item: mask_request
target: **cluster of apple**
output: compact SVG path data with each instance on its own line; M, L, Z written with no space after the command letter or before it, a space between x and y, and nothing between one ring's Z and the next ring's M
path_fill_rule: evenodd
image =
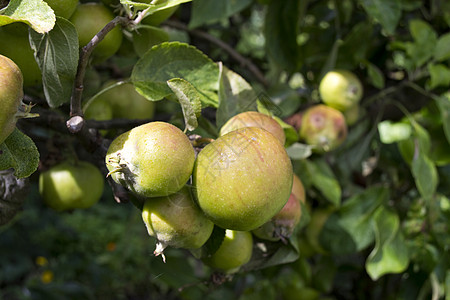
M307 109L302 116L299 132L300 138L308 144L313 146L315 151L321 153L330 151L335 149L346 140L348 127L356 122L359 117L359 103L363 94L363 88L361 83L357 76L348 70L332 70L327 73L320 82L319 89L320 96L323 102L322 104L317 104Z
M118 183L125 187L143 202L142 216L149 234L157 239L155 254L161 255L167 246L190 249L197 253L201 252L192 249L200 249L209 239L215 226L225 229L225 237L218 250L200 258L211 267L227 271L234 270L249 261L253 250L253 236L271 241L275 241L289 237L300 220L301 212L301 201L305 201L303 186L299 178L293 174L292 165L284 147L285 137L283 129L272 117L258 112L248 111L232 117L221 129L219 137L210 142L197 153L188 137L176 126L163 122L151 122L134 128L118 136L110 145L105 160L110 176Z

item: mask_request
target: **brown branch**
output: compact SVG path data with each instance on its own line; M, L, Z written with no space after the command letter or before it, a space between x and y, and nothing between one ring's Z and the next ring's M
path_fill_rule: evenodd
M185 31L191 34L204 39L216 45L226 51L231 57L244 66L247 67L260 83L267 87L269 86L269 83L260 69L250 60L242 55L234 49L229 45L221 40L205 32L198 30L194 29L190 29L184 24L180 22L171 20L167 20L163 23L171 27Z
M86 70L90 57L92 53L95 48L105 37L108 33L118 25L126 25L130 23L129 18L117 16L96 34L89 43L82 48L80 52L79 62L70 104L70 117L83 116L82 110L81 101L84 88L83 83ZM78 132L83 127L76 126L79 121L71 118L67 123L68 128L74 133Z

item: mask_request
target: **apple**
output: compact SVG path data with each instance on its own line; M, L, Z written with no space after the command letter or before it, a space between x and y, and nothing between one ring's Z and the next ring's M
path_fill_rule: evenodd
M164 249L168 246L187 249L196 249L201 247L208 239L213 231L214 225L203 213L197 206L192 197L191 192L188 186L184 186L181 190L173 194L163 197L149 198L145 201L142 212L142 217L147 229L149 235L157 239L157 246L154 254L157 255L163 254Z
M229 273L236 272L240 267L248 262L251 258L253 250L253 239L251 233L244 231L237 231L226 229L224 240L216 252L209 256L203 258L202 261L207 265L213 268Z
M73 24L78 32L79 46L83 47L88 44L97 33L107 24L115 18L114 14L105 6L101 3L85 3L78 5L70 20ZM100 62L107 59L116 53L119 49L123 38L121 28L116 26L113 30L112 29L97 46L92 54L95 62Z
M276 137L263 129L255 127L247 127L232 131L220 137L202 149L198 155L194 169L193 176L198 204L205 214L217 225L223 228L244 231L250 231L257 228L269 220L282 209L288 200L291 193L293 178L292 164L284 148Z
M155 106L154 102L148 100L136 91L132 83L126 83L114 86L98 96L94 101L101 101L109 103L112 109L113 118L142 119L150 119L154 117ZM118 82L116 81L109 81L104 84L103 88L106 88Z
M173 125L165 122L152 122L136 127L122 134L115 138L109 147L105 159L106 165L112 178L118 183L122 185L139 197L153 197L166 196L177 192L186 184L192 172L195 159L195 152L188 138L180 129Z
M319 93L324 103L341 111L344 111L357 104L361 100L363 93L363 88L361 82L355 74L347 70L333 70L325 74L319 85Z
M46 171L42 172L39 177L39 192L45 203L50 207L58 211L61 211L80 208L88 208L97 203L102 196L104 184L104 177L96 166L86 161L79 161L73 162L66 160L53 166Z
M284 131L280 124L276 120L269 116L265 114L254 111L248 111L236 115L232 117L221 127L220 132L220 136L237 129L247 127L258 127L266 130L273 134L280 142L283 146L286 140Z
M55 15L58 16L62 17L66 19L69 19L74 12L79 2L78 0L44 0L54 11Z
M0 26L0 49L0 53L14 61L21 70L23 77L23 87L35 86L41 84L42 80L41 72L37 63L34 57L34 53L30 45L28 35L28 26L22 23L18 22L3 26Z
M299 132L300 138L310 145L315 146L314 151L320 153L327 152L333 150L342 144L345 140L347 136L347 127L344 115L340 111L328 106L322 104L318 104L307 109L302 119L302 124Z

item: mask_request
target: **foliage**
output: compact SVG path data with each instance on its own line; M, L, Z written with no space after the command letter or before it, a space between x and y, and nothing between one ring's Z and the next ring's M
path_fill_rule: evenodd
M116 16L102 34L118 26L124 33L123 45L114 56L103 62L90 61L90 55L96 44L78 45L77 33L71 21L56 16L44 0L0 2L0 26L20 21L28 25L30 45L42 74L42 85L24 88L25 101L37 104L31 109L39 118L18 120L16 129L0 147L0 170L13 168L17 177L29 177L30 189L22 210L15 209L16 217L0 229L0 299L219 299L324 299L450 299L450 3L443 1L395 0L235 1L170 0L162 1L106 1ZM94 163L106 175L104 160L107 147L114 137L138 125L154 120L170 122L201 142L217 138L221 126L232 116L247 110L257 110L275 117L285 130L287 151L307 193L300 224L292 237L273 243L255 239L252 259L235 275L222 275L205 266L188 251L168 248L165 263L152 255L155 240L148 236L140 216L141 203L108 178L101 201L89 209L58 213L44 205L37 191L37 175L58 162L74 156ZM364 89L358 121L349 127L346 142L331 152L317 153L298 136L301 114L311 106L322 102L318 90L321 80L329 70L349 70L358 76ZM82 119L82 106L105 91L100 87L111 78L133 83L137 92L155 103L156 114L149 120L116 119L101 121ZM171 18L157 27L139 24L143 17L177 5L178 9ZM210 239L200 252L212 253L219 248L225 233L216 227Z

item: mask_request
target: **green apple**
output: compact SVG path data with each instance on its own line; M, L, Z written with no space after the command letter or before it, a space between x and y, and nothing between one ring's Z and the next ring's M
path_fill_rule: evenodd
M327 73L320 82L319 89L320 96L325 104L341 111L344 111L357 104L361 100L363 93L363 86L357 76L351 72L346 70L334 70Z
M15 62L22 72L23 78L23 83L24 87L34 86L42 83L42 79L41 72L37 63L34 57L34 53L30 45L28 35L28 26L22 23L17 22L4 26L0 26L0 49L0 54L6 56Z
M150 119L154 117L155 106L154 102L148 100L136 91L133 84L129 83L126 83L114 86L98 96L95 101L99 100L109 103L112 109L113 114L113 118L142 119ZM118 82L116 81L108 81L102 88L106 88Z
M279 212L286 203L291 193L293 178L292 164L284 148L276 137L265 130L257 127L247 127L232 131L220 137L201 150L197 157L192 179L196 188L196 194L199 206L210 219L217 225L223 228L244 231L249 231L255 229L271 219L275 214Z
M23 92L23 79L21 71L15 63L7 57L0 55L0 104L1 108L0 115L0 144L14 131L17 120L17 115L22 104Z
M214 225L202 212L195 203L192 197L191 192L188 186L184 186L181 190L173 194L162 197L150 198L145 201L142 212L142 217L147 229L149 235L157 239L157 246L154 254L159 255L163 253L164 249L168 246L177 248L192 249L200 248L208 239L213 231Z
M223 241L218 250L210 256L203 258L202 261L207 265L213 268L230 273L236 272L240 267L248 262L251 258L253 250L253 239L251 233L244 231L227 230L225 232L225 236Z
M344 115L340 111L328 106L321 104L310 107L305 113L302 118L302 123L299 132L300 138L310 145L315 146L314 151L320 153L327 152L333 150L342 144L345 140L347 136L347 127Z
M46 171L41 173L39 177L39 192L45 203L50 207L59 211L81 208L89 208L100 200L103 192L104 182L104 178L98 168L89 162L83 161L71 162L67 160L52 167Z
M23 96L23 79L22 74L18 66L10 59L0 54L0 135L0 144L4 142L9 135L14 131L18 119L24 118L34 117L38 115L30 113L32 105L27 105L22 102Z
M143 19L142 23L146 25L154 26L158 26L164 21L173 15L178 8L180 6L178 5L157 11ZM149 3L151 1L149 0L141 0L137 2Z
M187 136L178 128L171 124L163 122L151 122L146 124L136 127L118 136L110 145L105 158L106 165L112 178L118 183L122 185L131 191L136 195L142 197L153 197L166 196L177 192L186 184L192 172L195 159L195 152Z
M80 47L83 47L88 44L97 33L107 24L114 19L114 14L105 6L101 3L86 3L80 4L70 18L78 33L79 43ZM100 62L106 60L117 52L121 45L123 36L120 27L116 26L113 30L112 29L97 46L93 52L94 62Z
M266 130L273 134L280 142L283 146L286 140L284 131L280 124L276 120L269 116L265 114L254 111L248 111L236 115L232 117L221 127L220 132L221 136L227 133L240 128L249 127L258 127Z
M53 9L56 16L59 16L65 18L65 19L69 19L74 12L79 2L78 0L45 0L46 3Z

